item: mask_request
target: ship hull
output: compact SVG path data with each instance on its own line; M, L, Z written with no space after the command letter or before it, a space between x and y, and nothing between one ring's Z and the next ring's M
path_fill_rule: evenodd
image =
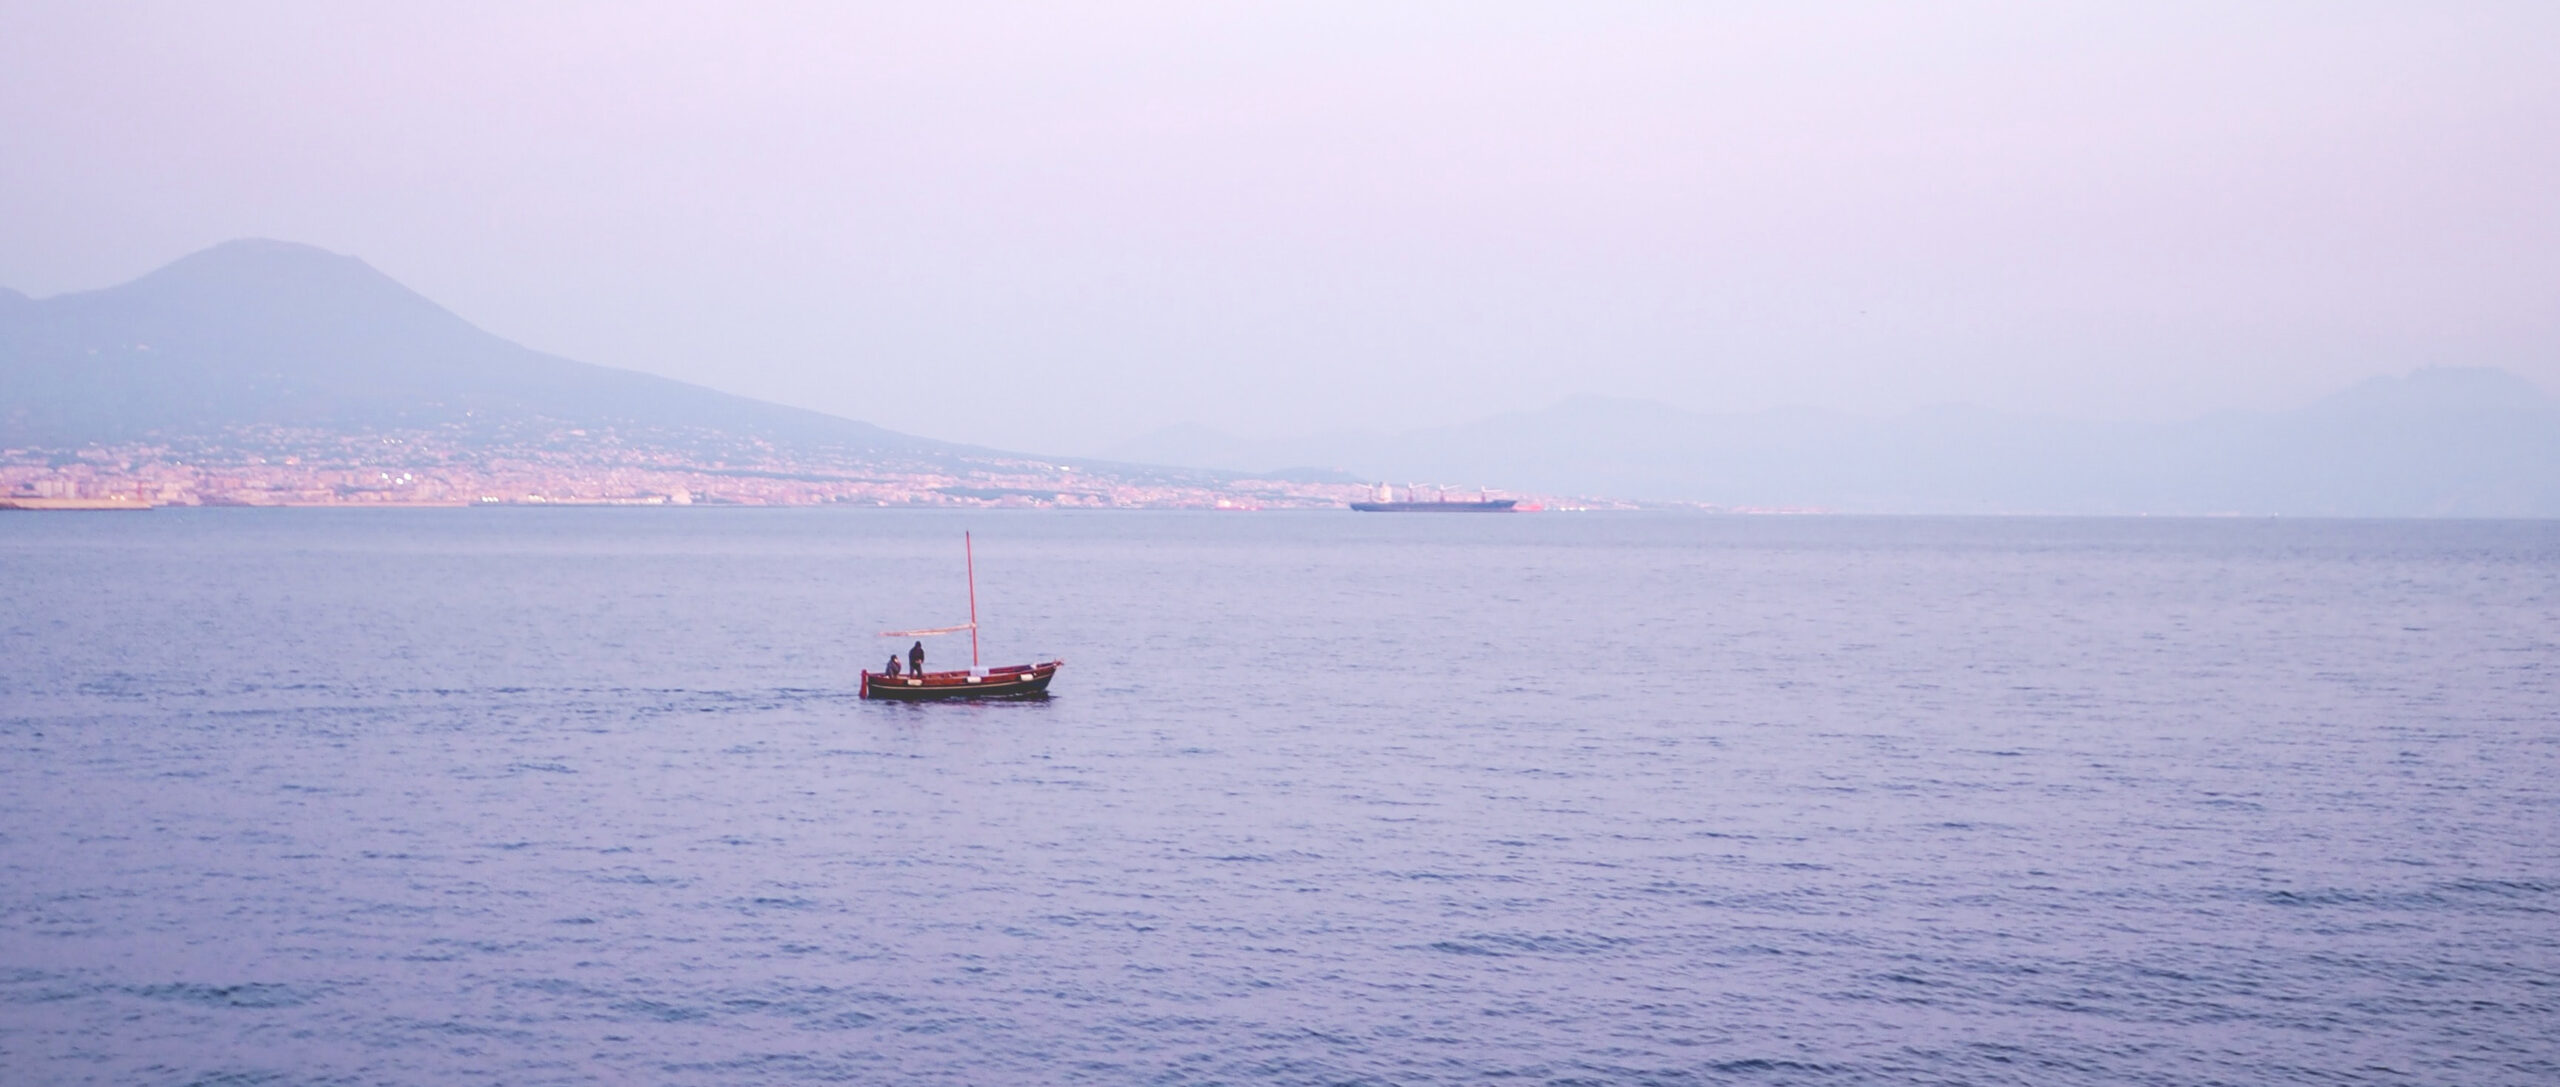
M1478 513L1511 512L1516 504L1516 498L1483 501L1463 502L1351 502L1350 509L1363 512L1469 512Z

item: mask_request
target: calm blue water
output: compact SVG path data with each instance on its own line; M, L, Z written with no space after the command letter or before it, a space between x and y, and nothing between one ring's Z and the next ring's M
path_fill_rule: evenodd
M1093 514L657 510L175 511L0 517L0 1076L6 1083L940 1083L2541 1084L2560 1080L2560 524ZM962 619L960 529L975 529L990 663L1066 657L1053 701L972 707L863 704L852 677L894 648L871 632Z

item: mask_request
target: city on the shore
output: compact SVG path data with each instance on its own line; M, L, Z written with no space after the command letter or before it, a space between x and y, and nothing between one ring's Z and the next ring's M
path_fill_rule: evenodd
M265 427L236 429L217 439L91 445L75 449L0 448L0 509L141 509L170 506L332 507L452 507L481 505L628 506L813 506L835 504L893 507L1263 510L1340 508L1377 494L1379 485L1334 472L1272 478L1131 465L1074 463L1007 456L846 458L815 456L753 442L725 442L710 456L657 441L625 442L608 430L564 429L494 443L431 430L355 433ZM1648 508L1645 504L1593 498L1508 494L1526 511ZM1398 484L1396 493L1469 500L1484 492Z

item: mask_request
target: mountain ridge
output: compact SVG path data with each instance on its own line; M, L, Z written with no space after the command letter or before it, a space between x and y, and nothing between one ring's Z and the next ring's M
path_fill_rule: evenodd
M2433 367L2359 383L2286 412L2220 412L2170 423L2087 422L1946 404L1882 418L1805 407L1712 416L1630 398L1592 397L1397 435L1336 431L1303 439L1252 442L1196 426L1169 428L1081 462L1106 474L1213 487L1245 477L1337 487L1352 478L1482 483L1524 493L1890 513L2277 513L2343 515L2560 516L2560 401L2523 378L2487 367ZM487 332L354 257L295 243L245 238L190 254L122 285L37 299L0 288L0 445L23 450L157 442L258 430L348 434L434 433L442 446L606 452L628 464L634 450L671 450L697 466L787 460L820 465L910 466L965 477L994 463L1026 487L1057 460L930 440L863 422L539 352Z
M193 253L122 285L38 299L0 297L0 442L16 445L109 442L248 426L344 428L489 426L540 420L677 432L691 430L742 432L760 439L874 454L953 455L974 448L906 435L868 423L756 400L647 374L580 362L533 350L485 331L354 257L292 242L243 238Z

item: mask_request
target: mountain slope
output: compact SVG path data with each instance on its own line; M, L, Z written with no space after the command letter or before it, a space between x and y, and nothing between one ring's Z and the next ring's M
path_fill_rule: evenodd
M248 239L217 245L121 286L40 300L0 294L0 444L65 445L216 432L228 427L267 425L345 430L461 426L488 428L544 422L679 433L709 431L850 452L911 455L949 452L954 447L827 415L766 403L635 372L590 365L527 349L480 330L355 258L292 243Z

